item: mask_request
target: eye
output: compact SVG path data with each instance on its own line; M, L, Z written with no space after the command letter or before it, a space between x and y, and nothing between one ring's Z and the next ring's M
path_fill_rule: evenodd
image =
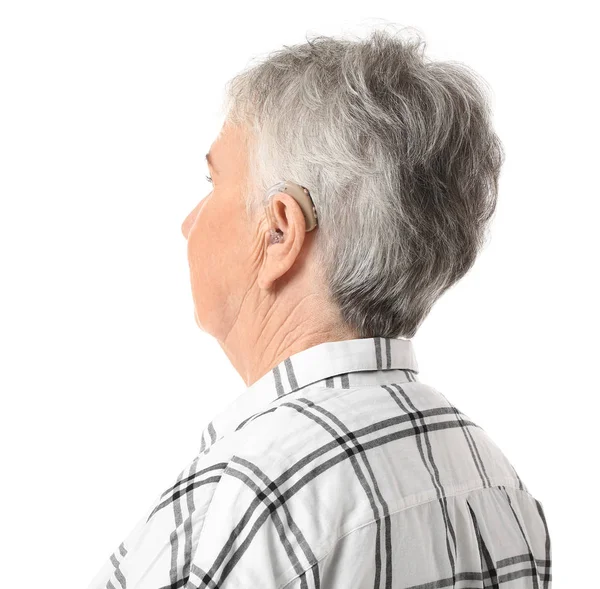
M206 178L206 180L212 184L213 182L212 178L208 175L204 177Z

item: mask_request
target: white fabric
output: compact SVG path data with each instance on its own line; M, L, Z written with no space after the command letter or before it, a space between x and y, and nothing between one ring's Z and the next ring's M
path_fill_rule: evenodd
M200 452L150 508L96 576L88 589L231 588L289 589L458 588L498 587L551 589L551 550L549 533L541 503L530 494L510 463L490 437L435 389L419 381L412 341L377 337L322 343L290 356L239 395L227 409L215 417L202 433Z

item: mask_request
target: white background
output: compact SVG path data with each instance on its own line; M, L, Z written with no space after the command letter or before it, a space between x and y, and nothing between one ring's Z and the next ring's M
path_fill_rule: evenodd
M430 57L463 61L480 73L493 88L494 121L507 153L490 241L470 274L441 298L414 339L421 380L436 387L491 435L544 506L552 535L555 587L588 587L598 554L598 500L592 477L597 469L598 345L598 131L598 56L593 16L577 1L555 9L553 3L411 2L147 2L32 2L12 0L0 7L0 362L2 477L2 587L22 587L34 579L50 587L84 588L151 503L198 451L201 429L245 388L215 340L195 325L184 240L179 227L190 209L209 191L203 157L221 127L219 112L225 82L256 56L304 40L307 34L362 34L385 24L416 27L425 36ZM228 384L215 389L216 378Z

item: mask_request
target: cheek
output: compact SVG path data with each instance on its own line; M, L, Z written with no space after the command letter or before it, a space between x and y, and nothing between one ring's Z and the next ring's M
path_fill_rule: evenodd
M212 289L218 292L229 285L229 275L235 264L235 231L226 224L229 217L224 211L220 211L216 202L205 201L199 209L188 236L187 245L187 253L193 287L197 289Z
M199 283L205 282L208 277L204 275L208 269L208 265L211 257L209 252L210 238L202 225L202 218L197 218L188 235L187 246L187 255L189 264L192 286L195 287Z

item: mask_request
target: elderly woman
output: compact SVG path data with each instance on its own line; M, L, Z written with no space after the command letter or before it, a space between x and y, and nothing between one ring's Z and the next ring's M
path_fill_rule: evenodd
M159 497L97 575L90 588L186 588L335 589L479 587L551 587L551 542L542 504L531 495L509 461L481 427L420 379L411 339L437 299L471 269L494 211L503 150L491 126L488 102L480 79L464 65L427 60L423 43L377 31L364 41L318 37L302 45L288 46L238 75L228 85L225 122L207 157L212 190L187 217L182 226L187 245L196 323L214 337L248 386L202 433L200 452Z

